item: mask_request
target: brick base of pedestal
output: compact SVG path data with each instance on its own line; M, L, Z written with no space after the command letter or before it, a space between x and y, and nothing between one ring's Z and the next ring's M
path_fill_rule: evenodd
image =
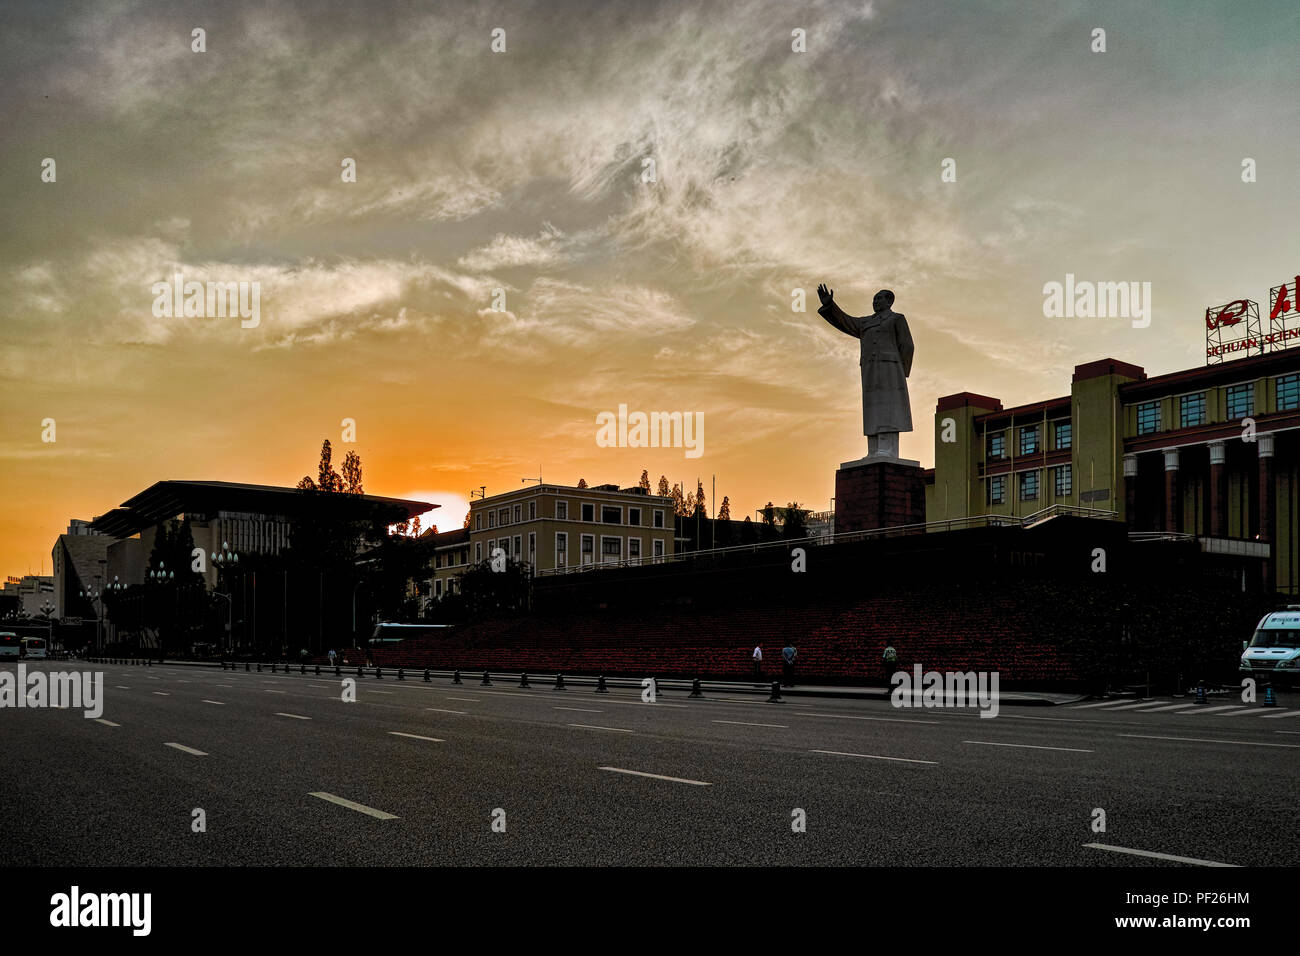
M859 531L925 522L925 492L923 472L919 465L893 460L867 463L848 463L836 471L835 533Z

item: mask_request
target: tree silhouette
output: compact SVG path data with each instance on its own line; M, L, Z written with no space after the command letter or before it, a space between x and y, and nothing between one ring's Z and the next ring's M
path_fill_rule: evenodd
M725 520L729 521L731 517L730 515L729 496L725 496L718 510L717 518L721 520Z
M657 488L657 495L661 497L670 497L670 487L665 475L661 475Z
M359 455L354 451L349 451L345 457L343 464L341 486L338 490L345 493L359 495L363 494L362 465Z
M577 485L577 488L582 489L587 489L588 485L585 478L580 478Z
M637 486L643 490L643 491L648 492L650 488L650 482L647 470L643 470Z

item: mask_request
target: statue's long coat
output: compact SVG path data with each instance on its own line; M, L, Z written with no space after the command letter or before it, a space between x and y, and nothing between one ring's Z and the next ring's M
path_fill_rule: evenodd
M914 345L904 315L890 311L862 317L849 316L833 300L817 310L836 329L860 339L860 359L863 400L863 435L911 431L913 427L906 379L912 367Z

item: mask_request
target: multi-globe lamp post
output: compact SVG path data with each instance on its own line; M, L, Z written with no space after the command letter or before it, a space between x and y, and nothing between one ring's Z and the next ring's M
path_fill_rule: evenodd
M229 547L228 542L223 541L220 553L214 552L210 554L212 562L218 569L219 573L239 569L239 555ZM227 624L227 648L233 656L234 649L233 622L233 593L227 585L227 593L213 591L217 596L226 600L228 609Z
M80 598L91 601L96 615L96 645L97 651L102 651L103 647L101 623L103 608L102 600L103 592L97 587L84 589L78 593Z

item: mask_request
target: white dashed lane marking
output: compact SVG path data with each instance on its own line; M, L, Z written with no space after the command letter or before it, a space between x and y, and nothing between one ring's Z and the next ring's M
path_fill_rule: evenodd
M208 754L202 751L174 742L168 742L164 745L195 756L207 756Z
M288 713L276 712L275 716L279 716L301 720L311 720L311 717Z
M715 723L769 728L788 729L788 725L780 725L776 724L752 722L725 720L715 720L711 721Z
M813 750L809 752L821 754L861 758L933 765L937 765L937 761L933 761L908 758L902 758L880 755L873 755L856 753L819 750Z
M597 768L602 771L649 778L696 786L711 786L712 783L684 778L680 778L645 772L613 767L602 766Z
M1213 867L1233 867L1237 865L1218 862L1122 847L1095 843L1083 844L1084 847L1145 857L1160 859L1194 865Z
M599 730L613 732L631 734L635 732L629 729L615 728L595 725L569 724L567 726L574 728Z
M1086 753L1092 753L1095 751L1084 749L1009 743L1004 743L968 740L964 740L963 743L978 745L1012 748L1045 750L1071 752Z
M308 795L382 820L399 819L395 815L342 798L326 792L310 792Z
M446 742L442 739L402 732L396 732L394 731L389 734L396 736L421 740L432 742Z

